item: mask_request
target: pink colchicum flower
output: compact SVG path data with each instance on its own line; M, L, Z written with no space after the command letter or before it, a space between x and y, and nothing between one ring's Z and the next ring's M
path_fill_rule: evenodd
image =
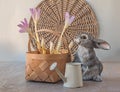
M71 25L71 24L73 21L75 17L76 16L71 16L71 18L69 12L66 12L65 17L65 26L64 27L66 28Z
M65 24L62 32L58 41L56 49L57 51L58 52L61 46L62 41L62 37L66 29L66 27L67 29L69 25L70 26L73 21L75 17L76 16L71 16L71 18L69 12L66 12L65 17Z
M28 32L29 26L28 22L26 18L23 19L25 20L20 22L22 23L17 25L20 29L19 32L22 33Z
M30 11L34 22L37 22L39 20L40 16L40 9L38 8L39 9L34 8L30 8Z
M35 28L35 30L36 34L35 32L37 43L37 47L40 52L41 52L41 46L38 33L37 32L37 24L40 17L40 9L38 8L39 9L34 8L30 8L30 10L34 24ZM45 52L44 51L44 53L45 53Z

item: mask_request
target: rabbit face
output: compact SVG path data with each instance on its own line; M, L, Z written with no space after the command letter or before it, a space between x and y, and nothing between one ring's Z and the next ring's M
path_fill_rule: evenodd
M75 39L74 40L75 42L86 48L92 48L90 49L96 48L100 49L109 50L110 48L110 46L106 41L99 39L94 38L92 35L85 33L83 34L82 34Z
M81 46L85 47L86 48L93 48L93 40L92 36L90 36L86 34L82 34L80 37Z
M82 46L88 48L93 48L93 43L94 45L93 41L93 37L89 35L85 34L81 34L81 35L77 37L74 41L77 43L78 43Z

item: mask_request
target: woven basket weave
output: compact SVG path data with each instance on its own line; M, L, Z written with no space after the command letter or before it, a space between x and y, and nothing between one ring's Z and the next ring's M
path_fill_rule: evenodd
M50 65L55 62L57 62L58 66L57 66L62 73L64 74L65 70L65 67L66 63L71 61L70 58L69 54L65 53L67 54L49 54L43 55L45 54L39 54L36 52L29 52L27 53L26 54L26 80L37 81L45 82L49 82L53 83L58 81L61 80L60 78L55 71L51 71L50 69Z
M70 14L75 16L75 19L72 24L68 28L64 34L64 38L68 39L67 40L67 46L70 42L70 41L74 39L75 37L83 32L89 33L95 37L98 37L99 34L98 29L98 25L95 14L94 13L92 9L85 0L44 0L36 7L41 9L41 13L38 25L38 30L41 29L47 29L52 30L56 32L61 33L62 30L64 25L64 18L65 12L69 12ZM46 39L48 43L50 38L51 39L53 36L54 35L49 35L45 33L43 34L39 33L39 36L44 35L46 35L45 39ZM30 29L31 27L33 34L34 32L34 24L32 19L31 18L29 25L30 23ZM75 43L71 51L73 54L76 50L77 46ZM34 49L36 49L36 45L34 39L32 39L32 44ZM64 47L66 47L65 44ZM48 48L48 45L47 46Z

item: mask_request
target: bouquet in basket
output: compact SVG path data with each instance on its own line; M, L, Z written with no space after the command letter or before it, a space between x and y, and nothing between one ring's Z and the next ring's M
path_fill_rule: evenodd
M57 45L54 45L54 42L51 41L49 42L50 46L49 48L46 48L45 44L45 40L42 36L42 38L40 41L38 33L39 31L37 30L37 26L40 16L40 9L31 8L30 10L31 14L34 24L34 28L35 32L33 32L35 33L31 32L30 26L29 28L29 24L26 18L24 18L23 22L22 20L20 24L18 24L19 29L20 28L19 32L22 33L28 33L30 37L32 37L35 41L37 47L37 51L41 54L61 54L62 52L61 48L62 42L62 40L64 33L69 26L70 26L73 21L75 17L74 16L70 16L69 12L66 12L65 15L65 23L62 31L58 40ZM72 49L73 43L72 41L71 41L68 47L67 53L69 50L70 52L71 47Z
M36 47L35 51L30 51L26 53L26 76L26 80L38 81L47 82L56 82L60 80L60 78L56 73L55 71L50 71L50 68L49 68L52 63L56 62L58 63L58 67L63 74L65 73L65 67L66 63L71 61L70 52L70 50L73 46L73 42L70 42L70 44L67 44L67 49L64 49L62 48L63 38L64 33L68 27L73 21L75 17L74 16L70 16L68 12L65 13L65 23L62 31L58 37L57 39L57 43L55 45L53 40L53 42L50 40L48 44L49 44L49 47L46 47L47 44L45 43L46 39L44 37L40 37L39 32L41 31L37 29L38 27L38 23L40 16L40 11L39 7L38 9L31 8L30 11L31 13L34 26L34 32L31 31L33 31L29 26L29 24L26 18L25 17L23 21L17 26L20 28L19 32L22 33L28 33L30 37L30 38L34 39L36 46ZM28 44L28 48L30 47Z

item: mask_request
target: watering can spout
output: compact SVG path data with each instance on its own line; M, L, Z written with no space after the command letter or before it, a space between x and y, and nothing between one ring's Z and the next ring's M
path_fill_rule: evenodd
M65 83L67 80L57 67L57 63L56 62L54 63L50 66L50 70L55 70L56 72L63 81Z

